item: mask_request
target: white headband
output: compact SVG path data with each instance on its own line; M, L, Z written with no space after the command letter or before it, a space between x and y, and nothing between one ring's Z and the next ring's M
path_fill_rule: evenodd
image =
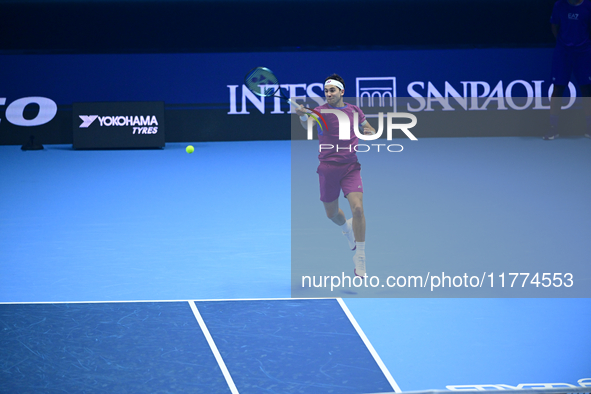
M326 88L326 85L333 85L341 89L342 90L344 90L344 87L342 83L338 81L333 79L328 79L330 80L326 80L324 85Z

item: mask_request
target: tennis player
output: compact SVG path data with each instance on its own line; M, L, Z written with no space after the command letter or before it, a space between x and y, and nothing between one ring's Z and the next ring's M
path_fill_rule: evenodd
M327 103L315 108L325 119L328 129L318 127L319 151L319 158L320 162L317 172L319 176L320 188L320 198L324 205L327 217L340 227L349 244L350 249L356 251L353 260L355 266L354 270L355 276L366 276L365 242L366 225L363 207L363 187L360 172L361 167L356 154L358 139L353 130L354 124L354 113L357 113L358 122L363 128L363 134L375 134L375 129L369 124L360 108L354 105L344 102L345 82L339 75L333 74L325 79L324 86L324 92ZM339 122L336 114L322 113L322 109L342 111L349 119L350 126L349 139L339 140ZM339 204L338 200L341 190L348 201L352 212L352 218L347 219ZM305 128L307 116L303 110L296 109Z
M554 88L551 100L550 123L550 129L543 139L552 140L559 136L558 126L562 97L565 89L569 82L572 72L575 76L582 96L585 97L583 106L585 111L587 128L584 136L591 138L591 105L589 101L591 96L591 41L590 37L591 19L591 0L557 0L554 6L551 18L551 28L556 40L556 45L553 56L551 77Z

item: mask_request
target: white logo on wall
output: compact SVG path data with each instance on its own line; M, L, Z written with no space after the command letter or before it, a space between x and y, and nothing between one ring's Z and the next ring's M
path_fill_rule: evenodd
M543 91L543 80L535 80L531 81L517 80L506 82L500 80L493 86L485 81L461 81L453 85L447 81L441 86L428 81L414 81L408 84L405 97L409 97L413 100L407 103L404 109L410 112L432 111L436 110L453 111L460 108L464 110L487 110L491 103L497 103L491 109L505 110L546 109L550 109L549 98L553 91L553 84L550 85L547 91ZM396 77L356 77L358 104L360 108L379 105L384 106L389 106L391 101L395 112L397 112L396 97ZM570 96L569 102L561 108L568 109L574 104L576 97L576 89L572 82L568 84ZM525 100L515 100L514 97L524 98ZM393 88L390 96L390 83ZM542 98L546 98L546 105Z
M483 110L523 110L527 109L546 110L550 108L549 99L553 90L553 84L545 85L545 80L520 80L506 81L500 80L492 84L486 81L444 81L443 84L430 81L412 81L407 85L405 94L401 96L397 94L397 77L387 76L385 77L356 77L356 88L357 105L361 108L378 107L392 107L393 112L403 111L414 112L428 111ZM291 110L278 96L266 101L264 97L255 96L245 85L227 85L229 90L230 106L229 115L247 115L251 113L250 105L264 115L269 109L271 114L280 114L291 113ZM309 97L320 105L324 104L323 84L319 83L308 84L300 83L280 85L288 97L297 98ZM570 95L569 101L561 108L568 109L574 104L576 97L576 88L571 81L568 86ZM405 108L398 108L397 97L410 97ZM376 117L376 114L367 114L368 117Z
M6 120L14 125L27 127L43 125L51 121L55 116L57 112L57 104L51 99L43 97L25 97L16 100L9 104L5 112ZM25 108L30 105L37 105L39 109L37 115L31 119L26 119L24 115ZM0 97L0 106L6 105L6 98Z
M79 115L79 116L83 121L83 123L78 127L81 128L88 128L98 117L98 115L89 115L91 116L83 115Z
M267 107L267 100L263 97L258 96L253 93L244 85L228 85L230 96L230 108L229 115L250 114L247 107L247 102L254 106L260 113L265 114ZM280 87L284 92L286 96L294 99L309 97L320 105L325 104L324 93L324 85L320 83L309 84L301 83L299 84L281 84ZM271 114L285 114L286 105L282 106L282 101L279 96L272 98L272 107ZM241 109L238 110L237 100L239 86L241 91ZM287 113L292 113L289 107Z
M113 126L117 127L128 126L133 126L133 134L156 134L158 131L158 127L147 127L150 126L158 126L158 122L156 116L151 115L143 116L109 116L87 115L79 115L79 116L83 123L78 128L88 128L97 118L101 127L109 127Z
M359 107L370 107L391 108L393 112L397 112L396 91L396 77L356 77L356 95L357 101L356 105ZM379 115L373 114L367 114L366 117L376 117Z

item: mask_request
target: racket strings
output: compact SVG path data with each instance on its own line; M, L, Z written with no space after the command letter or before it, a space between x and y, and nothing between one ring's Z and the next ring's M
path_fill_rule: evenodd
M247 87L254 93L260 96L265 96L269 97L274 95L279 88L278 81L276 77L269 71L263 70L265 69L258 68L248 75L245 80Z

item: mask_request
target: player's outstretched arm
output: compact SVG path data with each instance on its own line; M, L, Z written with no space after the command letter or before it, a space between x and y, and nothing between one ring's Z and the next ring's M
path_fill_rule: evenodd
M303 128L307 130L307 122L308 116L309 116L307 111L305 111L305 107L304 106L300 106L295 108L296 111L295 111L298 116L299 116L300 124L301 124Z
M376 134L376 132L375 130L367 120L365 120L365 121L361 123L361 125L363 128L363 133L366 135L371 135Z

